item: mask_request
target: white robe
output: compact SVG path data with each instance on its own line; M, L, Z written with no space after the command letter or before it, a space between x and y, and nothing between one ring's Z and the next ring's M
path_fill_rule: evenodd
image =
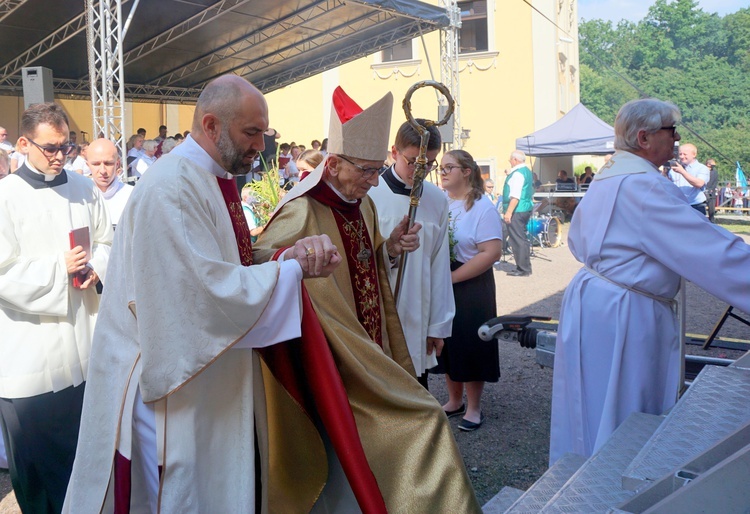
M133 186L123 183L119 177L112 182L107 190L103 192L104 199L108 209L113 226L117 225L127 202L133 190Z
M63 171L67 176L67 182L54 187L35 189L18 174L13 174L0 181L0 357L0 398L23 398L60 390L81 384L86 378L93 333L99 307L99 299L94 287L83 290L72 287L63 254L71 248L69 234L73 228L89 227L91 250L89 264L104 282L112 239L112 227L102 196L91 180L74 173Z
M554 462L567 452L588 456L600 448L619 425L633 412L661 414L676 402L680 377L679 330L675 314L670 305L604 280L583 268L567 287L562 303L556 349L553 384L550 463ZM750 313L750 248L742 239L711 223L687 203L684 195L649 162L631 153L618 152L595 179L575 212L569 232L569 247L578 260L614 282L664 298L673 298L678 290L681 276L728 303Z
M88 513L111 510L113 457L116 448L127 458L137 453L141 442L134 435L131 415L137 400L136 389L155 414L158 461L163 467L159 495L161 512L251 512L255 503L253 393L259 382L255 352L243 349L230 351L252 330L273 329L261 319L278 284L279 264L274 262L246 267L241 264L233 228L214 173L222 173L220 167L203 152L190 138L154 165L157 170L137 183L118 225L110 273L97 326L85 399L78 450L63 512ZM145 488L134 487L131 511L146 505ZM133 461L133 485L143 482ZM286 299L286 309L300 300L290 294ZM264 346L269 341L248 341L247 347ZM299 295L299 277L294 281L294 293Z
M417 376L421 376L425 371L437 365L435 351L429 357L426 353L426 337L445 338L450 336L455 309L451 280L448 235L448 206L446 196L433 184L425 182L415 221L421 223L420 248L408 255L398 306L398 311L408 348ZM370 189L369 194L376 206L381 231L386 238L409 211L409 196L394 193L382 177L377 187ZM390 269L391 288L395 292L398 268Z

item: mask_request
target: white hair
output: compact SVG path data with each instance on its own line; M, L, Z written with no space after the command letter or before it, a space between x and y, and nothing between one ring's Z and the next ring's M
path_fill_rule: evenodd
M168 153L176 147L180 142L171 137L166 139L165 139L162 144L162 154L166 154Z
M623 150L632 152L641 150L638 140L638 133L643 130L649 133L655 133L663 127L670 127L676 125L681 119L680 109L672 103L651 98L629 101L620 108L615 120L615 140L614 145L616 150Z
M517 160L522 163L525 163L526 159L526 156L524 152L519 150L514 150L511 154L511 158L513 158Z
M158 143L154 140L145 140L142 147L144 151L155 151L158 145Z

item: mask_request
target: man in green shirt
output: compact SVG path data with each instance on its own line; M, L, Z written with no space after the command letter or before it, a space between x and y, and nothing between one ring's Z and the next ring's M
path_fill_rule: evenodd
M533 178L532 173L525 163L526 157L523 152L516 150L511 153L509 161L512 167L506 178L503 190L503 212L504 230L507 230L517 269L509 271L506 275L523 277L531 275L530 248L526 233L533 206Z

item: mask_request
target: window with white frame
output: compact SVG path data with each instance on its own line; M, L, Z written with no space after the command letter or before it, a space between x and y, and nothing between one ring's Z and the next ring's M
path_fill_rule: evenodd
M472 1L463 1L456 3L461 13L461 25L459 40L459 53L469 53L489 51L488 28L488 21L487 0L476 0Z

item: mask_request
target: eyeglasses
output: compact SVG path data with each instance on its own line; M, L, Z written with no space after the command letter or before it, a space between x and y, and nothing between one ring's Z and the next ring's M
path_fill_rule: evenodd
M670 130L672 133L672 137L674 138L676 131L677 126L668 126L666 127L660 127L660 130Z
M437 162L434 160L426 163L425 169L427 173L431 172L437 168ZM416 166L417 162L417 159L411 160L407 159L403 154L399 154L404 160L406 165L411 168Z
M452 170L457 168L459 169L462 167L458 165L445 165L447 166L440 167L439 170L440 175L446 175L452 172Z
M365 168L355 163L346 157L342 155L338 155L339 157L348 162L360 170L363 174L363 178L367 179L371 177L376 173L379 175L383 173L388 167L384 165L378 168L374 167L369 167Z
M68 143L59 146L51 145L42 145L44 146L38 144L30 138L25 138L40 150L48 159L56 156L58 152L61 152L64 157L68 155L76 148L76 144Z

